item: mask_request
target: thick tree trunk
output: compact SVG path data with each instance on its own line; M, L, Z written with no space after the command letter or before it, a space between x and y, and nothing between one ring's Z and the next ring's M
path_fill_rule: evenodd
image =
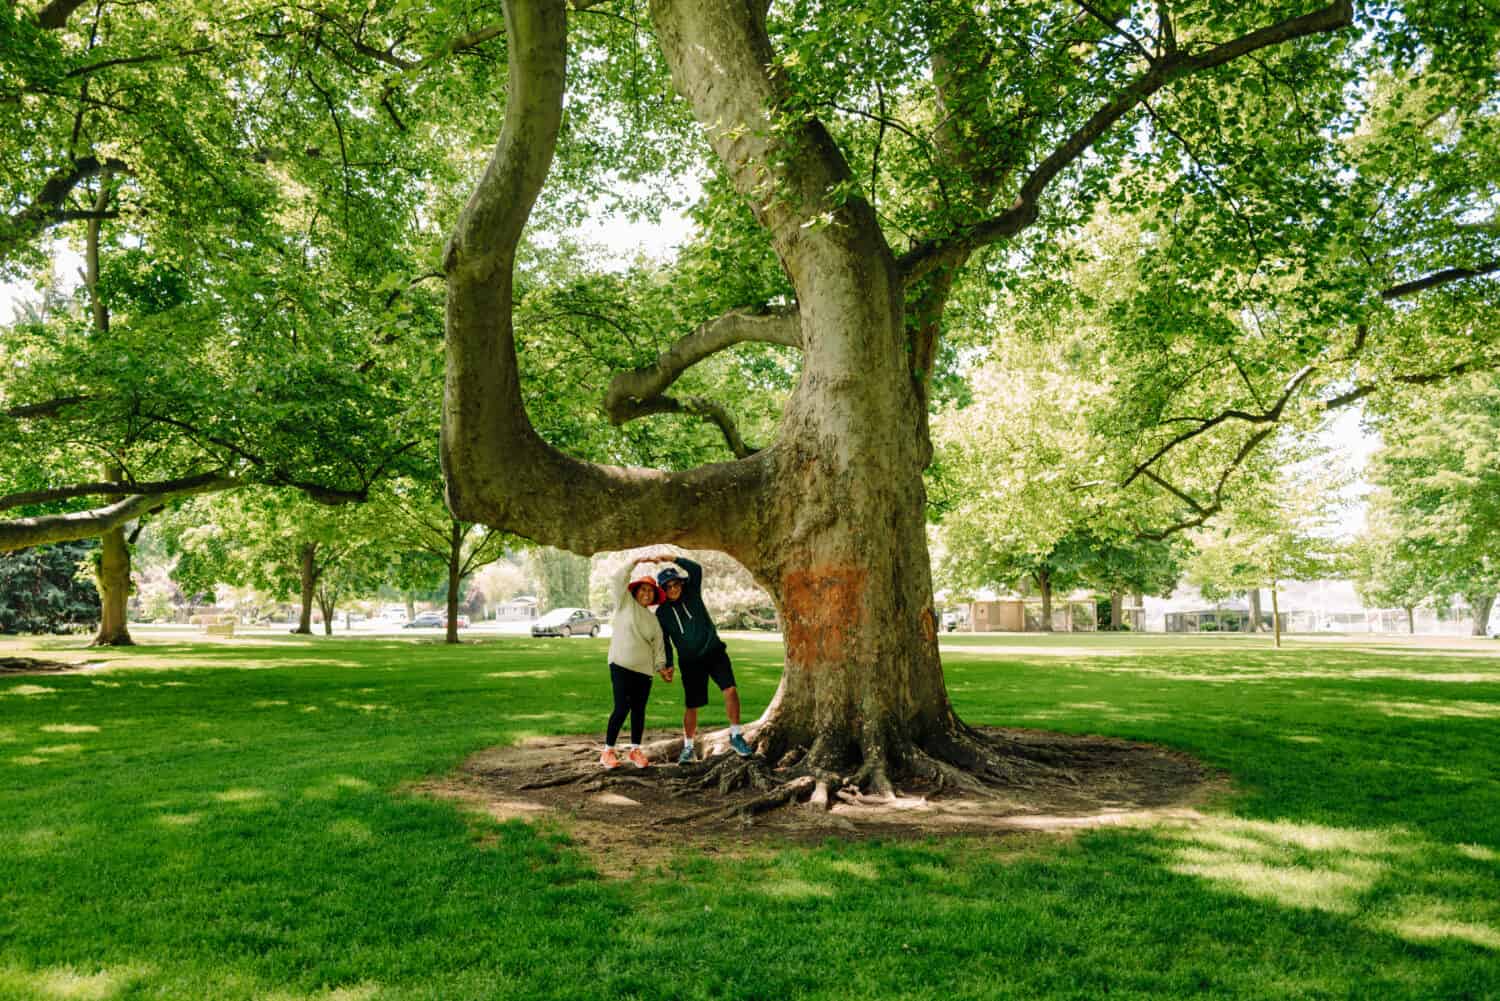
M303 545L299 551L300 569L300 612L299 625L293 632L297 634L312 635L311 623L314 597L318 576L316 561L317 547L316 543L308 543Z
M123 525L106 531L102 536L97 580L101 603L101 616L99 628L91 646L133 646L133 640L128 631L126 615L131 586L131 553Z
M1109 630L1114 631L1120 631L1124 629L1124 625L1122 621L1123 613L1123 594L1118 591L1110 591L1110 619Z
M415 619L417 613L415 607L415 601L413 596L409 591L403 595L407 620L409 622Z
M1468 602L1472 611L1472 635L1481 637L1487 635L1488 623L1495 599L1495 595L1474 594L1467 597Z
M461 584L463 525L456 520L451 525L450 546L448 561L448 585L446 603L446 621L445 642L451 644L459 644L458 623L459 589Z
M1259 587L1253 587L1248 592L1249 616L1249 633L1259 633L1261 626L1261 596Z
M930 454L921 399L921 374L913 372L905 319L903 279L869 205L849 191L849 168L821 124L798 113L776 122L786 98L765 33L763 4L652 0L651 13L678 90L688 99L734 182L767 232L795 289L805 363L775 442L747 459L675 473L581 463L548 447L532 428L519 392L511 298L515 246L547 169L561 116L567 16L561 0L511 0L505 4L511 71L505 126L489 165L456 224L447 249L447 377L442 445L449 506L458 519L485 523L581 553L667 541L724 551L742 561L773 596L785 631L786 659L781 684L762 718L750 727L756 747L772 761L797 761L827 787L836 775L868 789L888 790L897 775L1010 774L1009 765L951 712L938 655L926 534L923 468Z
M1036 574L1036 581L1038 585L1041 597L1041 613L1040 632L1053 632L1052 599L1052 583L1050 573L1044 571Z
M1414 606L1405 606L1405 610L1408 622L1408 629L1409 635L1415 635L1415 629Z

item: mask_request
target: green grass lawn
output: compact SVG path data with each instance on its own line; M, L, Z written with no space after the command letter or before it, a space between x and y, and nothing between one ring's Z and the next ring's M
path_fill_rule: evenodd
M204 998L221 999L710 998L1500 998L1500 643L1293 641L1281 652L1249 637L944 637L949 684L958 712L971 721L1115 735L1183 748L1227 773L1235 791L1198 821L994 840L852 843L758 851L736 859L679 850L663 835L660 867L629 880L602 878L559 829L477 821L453 805L407 794L408 785L451 770L471 751L531 734L598 731L609 706L604 641L501 639L453 648L418 640L260 637L199 644L141 631L146 646L106 656L130 667L85 675L0 677L0 998ZM781 646L739 639L731 645L747 708L754 716L775 689ZM80 639L0 640L0 655L82 656ZM673 726L680 710L680 688L657 686L648 725Z

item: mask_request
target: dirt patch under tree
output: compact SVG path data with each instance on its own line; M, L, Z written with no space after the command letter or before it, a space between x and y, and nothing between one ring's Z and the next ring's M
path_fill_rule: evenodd
M1111 738L1006 728L981 728L988 739L1049 763L1008 788L988 789L906 787L893 797L868 796L849 786L815 797L815 782L806 776L788 781L779 769L758 756L741 760L726 749L724 731L699 739L709 758L686 766L674 764L681 736L662 732L648 733L646 746L655 765L642 771L627 764L610 772L599 767L597 737L540 737L474 754L454 775L422 785L419 792L457 800L496 819L558 821L608 874L661 863L663 842L726 854L755 843L818 843L829 837L844 839L924 837L948 835L999 836L1027 832L1064 832L1107 825L1132 823L1193 807L1224 786L1223 780L1188 755L1151 745Z

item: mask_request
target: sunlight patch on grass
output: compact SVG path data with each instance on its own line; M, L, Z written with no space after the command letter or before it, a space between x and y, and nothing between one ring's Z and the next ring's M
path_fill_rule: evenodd
M1500 704L1475 701L1434 701L1429 702L1413 701L1371 701L1362 703L1388 716L1415 719L1466 718L1476 719L1489 718L1500 718Z
M328 832L336 838L361 843L366 843L373 840L373 833L368 825L360 821L349 818L345 818L336 821L329 825Z
M556 670L520 670L518 671L492 672L481 676L487 678L548 678L556 676Z
M1458 852L1466 857L1480 861L1500 861L1500 853L1487 847L1475 844L1461 844L1456 847Z
M1323 738L1315 736L1299 734L1291 734L1289 735L1283 735L1283 739L1289 742L1313 744L1324 743Z
M7 743L14 743L19 741L20 739L16 731L10 728L0 728L0 744Z
M94 725L78 724L48 724L40 728L43 732L71 734L94 733L100 732L100 727Z
M40 746L33 748L33 753L40 755L65 755L81 753L84 749L84 745L80 744L66 744L60 745Z
M325 800L334 798L344 791L363 792L370 791L373 787L369 782L352 776L338 775L305 789L302 794L305 799L320 800Z
M265 799L268 795L264 790L246 787L238 787L229 789L213 794L212 798L219 802L226 803L240 803L253 802Z
M20 684L0 691L0 695L12 695L26 697L34 697L55 694L59 690L43 686L28 684Z
M273 699L261 699L251 703L252 708L267 708L285 706L289 704L287 700Z
M1455 939L1493 950L1500 950L1500 929L1487 924L1464 920L1450 907L1425 901L1402 917L1386 923L1387 929L1406 939L1421 942L1428 942L1446 939Z
M761 881L748 889L765 895L782 899L811 899L832 897L835 891L826 885L813 883L797 878L784 878Z
M56 850L66 839L66 834L55 828L41 827L22 832L16 839L15 846L20 855L34 857Z
M107 969L90 974L82 973L71 967L56 967L34 971L13 967L0 967L0 993L27 995L61 1001L104 1001L121 996L135 981L145 976L149 971L143 968Z
M364 983L309 993L276 992L260 995L266 1001L369 1001L379 995L380 989L378 984L366 982Z
M1354 912L1359 897L1373 887L1407 849L1392 842L1392 835L1316 825L1242 820L1234 818L1206 818L1198 824L1164 829L1177 844L1171 869L1181 874L1199 877L1249 896L1291 907L1346 913Z
M1428 673L1417 670L1365 669L1350 672L1348 676L1357 679L1395 680L1440 683L1468 684L1479 683L1500 683L1500 670L1485 672L1436 672Z
M10 759L14 763L27 766L39 765L46 763L47 759L38 757L31 755L23 755Z
M880 880L880 873L878 869L873 863L860 861L846 860L836 860L829 863L828 867L840 873L870 881Z
M339 708L355 710L365 713L370 713L384 711L389 711L393 708L387 704L377 704L371 703L365 704L361 704L344 701L337 701L333 704Z
M196 812L187 813L166 813L159 815L157 819L159 823L172 827L185 827L194 825L200 822L203 814Z
M94 680L90 683L95 687L110 688L119 688L123 687L123 683L98 680Z

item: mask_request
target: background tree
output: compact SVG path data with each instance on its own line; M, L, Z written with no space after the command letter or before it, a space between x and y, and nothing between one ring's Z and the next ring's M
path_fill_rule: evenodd
M366 513L369 519L382 525L390 547L419 554L440 567L444 581L446 616L446 643L458 643L458 612L463 583L477 570L501 556L508 540L502 532L454 520L443 504L438 483L401 480L390 483Z
M1400 608L1405 611L1409 633L1415 634L1415 609L1437 593L1436 574L1417 559L1418 551L1402 544L1388 495L1377 493L1369 501L1364 532L1350 545L1350 567L1357 592L1367 606L1379 608Z
M527 552L525 562L526 572L537 582L539 603L544 610L562 607L588 607L590 600L590 563L589 558L549 547L535 547Z
M311 634L313 608L326 576L343 562L370 560L371 535L360 508L331 507L310 502L296 493L259 488L196 500L161 523L169 551L181 555L173 575L188 594L213 594L217 583L247 583L279 600L296 599L301 612L294 633ZM369 574L352 567L323 588L323 597L331 610L352 579L364 579ZM331 616L325 616L325 632L331 632Z
M100 607L97 591L84 568L94 555L98 545L85 542L73 542L10 552L0 553L0 633L61 632L99 619Z
M1346 565L1347 558L1333 531L1339 483L1324 470L1307 464L1294 465L1295 454L1287 455L1264 481L1263 489L1237 503L1213 529L1195 534L1196 553L1188 561L1187 578L1210 600L1251 589L1268 588L1272 599L1273 643L1281 647L1280 585L1287 581L1310 581L1337 575Z
M1500 583L1500 466L1495 459L1495 443L1500 437L1500 380L1492 373L1476 373L1458 381L1438 392L1415 396L1385 410L1379 421L1384 446L1370 460L1370 478L1382 491L1378 509L1389 525L1401 562L1420 568L1429 581L1432 595L1441 600L1461 596L1471 609L1473 635L1484 635Z

